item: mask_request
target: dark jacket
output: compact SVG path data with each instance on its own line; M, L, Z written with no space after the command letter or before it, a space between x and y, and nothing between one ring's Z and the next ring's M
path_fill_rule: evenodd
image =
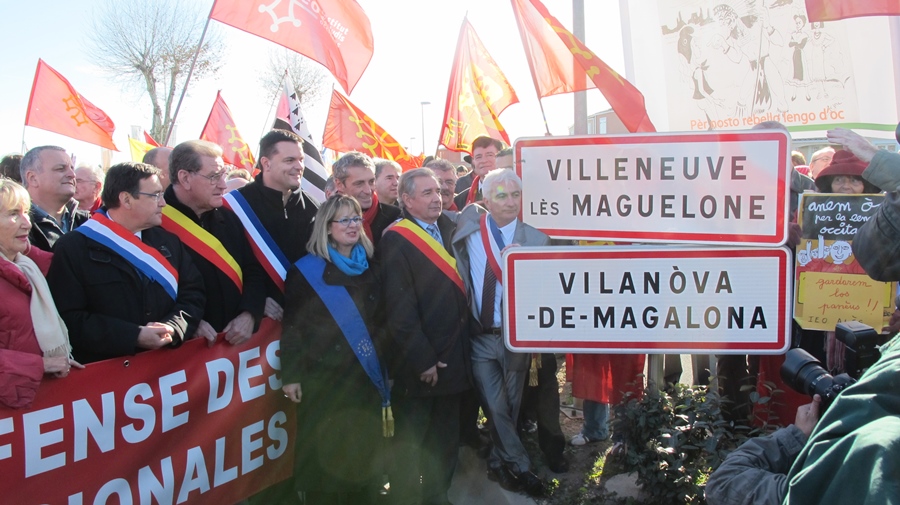
M323 302L296 266L291 266L286 281L284 319L281 343L281 364L284 384L301 383L302 400L297 409L297 431L295 454L295 476L297 489L305 491L356 491L382 474L375 455L382 443L381 397ZM348 276L328 261L322 276L325 284L344 286L362 316L377 350L382 330L375 320L384 311L379 309L381 296L373 266L359 276Z
M307 253L306 245L311 235L315 216L318 210L318 204L304 191L298 190L291 195L285 205L281 192L264 186L261 172L253 182L237 190L245 198L263 226L286 257L291 265ZM267 294L283 306L284 296L267 276Z
M206 302L203 319L209 323L217 332L221 332L227 324L242 312L247 311L254 317L256 330L263 316L266 294L266 274L255 257L242 227L240 220L234 212L223 207L208 211L198 218L192 209L178 201L172 185L165 192L166 203L182 213L218 239L241 268L243 283L243 291L239 291L237 287L224 272L213 264L208 258L187 246L187 249L195 266L202 276L206 294Z
M32 223L32 227L29 235L29 239L32 245L45 251L52 252L57 240L65 234L59 224L52 218L44 214L35 211L35 207L33 203L29 213ZM67 205L68 210L71 214L72 224L72 231L90 218L90 212L77 210L78 201L72 200Z
M401 216L401 210L397 207L389 204L379 203L378 211L371 226L373 236L369 237L377 248L384 231Z
M900 154L879 150L862 175L868 181L877 186L886 190L885 198L875 215L860 227L851 244L854 255L869 276L875 280L891 282L900 280Z
M172 300L162 286L139 273L131 264L110 249L77 232L67 234L58 241L47 279L59 312L68 328L75 359L83 363L87 363L120 356L132 355L141 350L136 345L141 325L151 322L167 323L176 329L172 345L176 347L193 335L202 316L205 299L202 277L191 261L189 253L176 236L157 227L141 231L141 240L159 251L178 270L179 280L177 300Z
M390 365L396 380L395 390L414 396L432 396L458 393L470 387L471 366L468 356L470 332L467 296L429 259L407 239L391 229L382 238L377 252L382 266L382 287L386 302L387 327L392 339ZM437 221L444 243L444 248L449 252L454 226L450 219L442 214ZM438 383L433 387L419 380L420 375L439 361L447 364L447 368L438 368Z

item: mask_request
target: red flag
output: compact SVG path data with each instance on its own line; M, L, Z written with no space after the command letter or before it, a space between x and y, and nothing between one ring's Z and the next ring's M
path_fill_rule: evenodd
M806 0L806 8L810 22L831 21L848 18L870 16L895 16L900 15L900 0Z
M518 103L518 97L499 67L487 51L468 20L464 18L460 32L448 89L448 93L440 139L440 143L451 150L467 152L471 151L471 142L484 135L510 143L508 135L499 121L499 115L505 108L514 103Z
M563 44L574 57L578 64L601 92L617 115L630 132L656 132L655 128L649 118L647 113L643 95L629 82L602 61L556 19L539 0L528 0L532 7L545 21L556 34Z
M223 160L227 163L253 172L255 164L254 158L249 147L240 135L228 107L221 96L221 92L218 92L210 114L201 134L200 138L217 144L223 148Z
M323 146L340 152L359 151L371 157L395 161L404 169L408 169L421 167L424 160L422 156L416 157L409 155L401 145L381 127L336 90L333 90L323 141Z
M106 114L77 92L63 76L39 59L34 80L25 121L25 125L46 130L114 150L118 151L112 140L112 135L115 129L114 123Z
M160 145L148 132L144 131L143 130L143 134L145 138L145 143L149 144L156 147L160 147Z
M597 87L594 83L586 78L586 74L576 61L568 47L560 41L551 27L534 7L526 0L511 0L514 13L537 93L541 97L586 90Z
M276 1L270 4L240 0L216 0L211 13L211 18L269 40L306 56L326 66L349 95L371 60L373 52L373 39L369 20L362 8L354 0Z

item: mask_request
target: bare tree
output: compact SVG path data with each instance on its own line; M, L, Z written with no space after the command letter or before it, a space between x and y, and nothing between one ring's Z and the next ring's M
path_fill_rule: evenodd
M268 63L259 75L259 82L267 92L277 96L282 86L282 79L286 69L292 81L302 107L306 109L319 101L331 83L329 75L319 64L310 60L301 54L282 48L269 50Z
M97 64L115 78L129 84L142 84L149 96L152 107L152 120L151 135L161 143L167 137L172 124L172 115L199 42L206 19L205 13L186 2L177 0L147 0L140 2L113 0L107 0L93 16L92 27L88 31L89 53ZM219 69L223 44L219 35L210 27L207 33L191 79L213 74Z

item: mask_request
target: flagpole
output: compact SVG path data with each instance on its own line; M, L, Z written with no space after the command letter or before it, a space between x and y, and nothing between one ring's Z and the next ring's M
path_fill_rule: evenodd
M23 129L21 145L21 153L24 157L25 152L26 154L25 134L27 126L28 125L23 125Z
M271 129L269 121L273 107L277 110L278 104L277 100L279 97L279 93L283 92L283 85L286 78L288 74L288 70L286 68L282 77L279 82L274 95L273 99L270 100L270 108L267 114L265 122L263 126L263 130L260 135L260 138L266 134L267 129Z
M184 84L183 89L176 107L172 120L168 129L166 138L163 145L168 146L179 112L181 106L187 90L193 71L204 41L211 19L211 15L216 3L214 1L201 34L200 40L194 55Z

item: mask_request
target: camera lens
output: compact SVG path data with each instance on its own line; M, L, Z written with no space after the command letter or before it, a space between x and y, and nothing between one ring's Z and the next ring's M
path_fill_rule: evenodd
M807 352L798 348L788 350L785 356L785 360L781 368L782 379L793 389L811 396L818 393L824 399L833 395L832 391L833 377L822 367L820 362Z

